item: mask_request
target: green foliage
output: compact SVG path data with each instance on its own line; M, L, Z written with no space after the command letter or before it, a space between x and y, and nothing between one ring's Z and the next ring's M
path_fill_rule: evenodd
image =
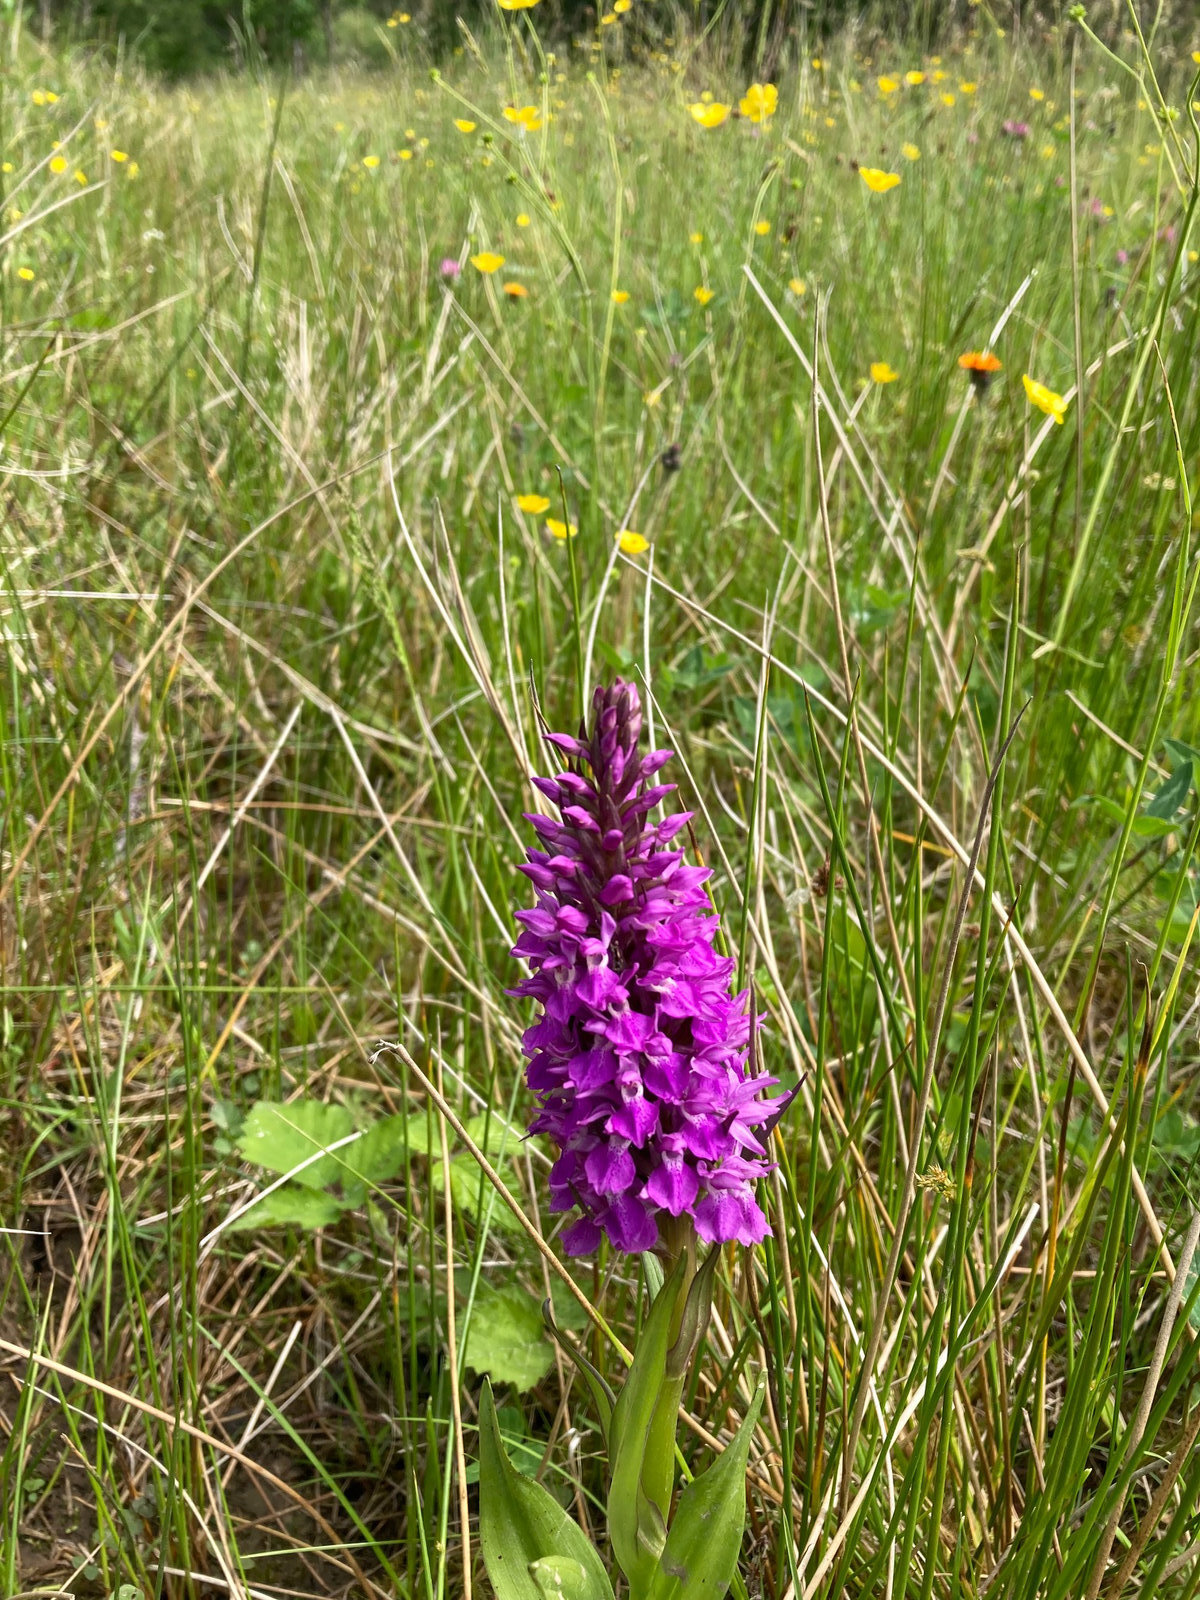
M382 68L387 66L391 59L382 18L363 7L351 6L337 12L332 25L333 59L335 63L363 68Z
M488 1575L497 1600L544 1600L561 1595L566 1600L612 1600L612 1588L593 1545L543 1486L517 1472L509 1462L499 1431L490 1384L485 1383L480 1400L480 1536Z
M173 75L197 72L229 59L232 52L289 63L294 46L312 43L317 38L321 0L95 0L85 11L90 29L124 39L141 53L148 65ZM85 18L66 16L61 20L83 26Z
M647 1600L722 1600L734 1579L741 1549L746 1511L746 1472L749 1453L765 1392L765 1379L760 1379L752 1403L732 1442L705 1471L690 1481L683 1489Z
M496 1288L482 1281L477 1287L471 1314L469 1333L462 1352L464 1364L481 1374L486 1374L496 1383L511 1384L522 1392L533 1389L547 1375L553 1364L552 1351L545 1337L538 1302L516 1284Z

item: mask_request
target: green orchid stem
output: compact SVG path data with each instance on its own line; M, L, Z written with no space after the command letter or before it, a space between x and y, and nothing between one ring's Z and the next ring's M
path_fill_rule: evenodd
M670 1292L677 1265L682 1264L670 1322L668 1354L664 1379L648 1432L642 1475L642 1486L648 1500L657 1508L665 1525L669 1517L675 1474L678 1414L690 1360L680 1371L672 1360L685 1334L689 1299L697 1277L695 1236L690 1229L677 1258L666 1263L663 1293Z
M609 1533L615 1557L629 1582L632 1600L644 1600L657 1578L659 1559L666 1542L675 1477L678 1414L685 1380L703 1337L711 1307L713 1277L719 1252L714 1248L697 1268L697 1242L690 1226L681 1222L667 1242L666 1276L642 1328L632 1364L613 1410L610 1432L610 1483L607 1507Z

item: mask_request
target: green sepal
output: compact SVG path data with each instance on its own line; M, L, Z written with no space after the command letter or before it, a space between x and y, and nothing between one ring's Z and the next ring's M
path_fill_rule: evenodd
M554 1321L552 1302L548 1296L542 1303L542 1317L548 1331L555 1342L576 1366L588 1384L598 1415L604 1444L608 1447L615 1397L613 1391L598 1370L583 1353L565 1339Z
M732 1443L705 1472L684 1487L653 1581L646 1592L646 1600L721 1600L726 1595L736 1570L745 1525L746 1475L749 1451L765 1392L765 1377L760 1377L750 1408Z
M669 1511L669 1485L665 1504L649 1501L642 1478L651 1434L664 1388L668 1355L677 1333L681 1310L679 1302L685 1279L686 1262L682 1256L654 1300L639 1339L634 1358L613 1410L609 1446L611 1479L607 1507L608 1529L613 1552L629 1583L633 1600L640 1600L652 1580L665 1539L666 1518ZM669 1418L671 1450L674 1445L676 1412Z
M501 1438L490 1384L485 1381L480 1400L480 1540L485 1564L496 1600L613 1600L613 1590L596 1549L544 1486L518 1472L509 1460Z

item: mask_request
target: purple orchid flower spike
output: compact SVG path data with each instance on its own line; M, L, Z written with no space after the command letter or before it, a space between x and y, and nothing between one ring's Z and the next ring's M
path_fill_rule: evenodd
M757 1243L771 1232L754 1185L770 1169L764 1142L776 1104L763 1095L776 1079L746 1076L751 1029L746 993L730 995L734 962L713 949L719 922L704 887L709 871L686 863L683 850L670 847L692 815L680 812L655 823L648 816L675 785L652 782L672 752L637 753L642 719L637 689L619 680L594 692L591 735L546 735L568 758L568 771L534 781L560 816L528 815L543 847L530 850L523 870L537 891L535 907L516 914L524 929L512 953L528 962L532 973L512 993L538 1000L541 1014L524 1035L528 1082L541 1104L530 1131L548 1133L561 1151L549 1178L553 1210L583 1212L562 1238L569 1255L590 1255L606 1237L620 1253L676 1246L692 1230L703 1241Z

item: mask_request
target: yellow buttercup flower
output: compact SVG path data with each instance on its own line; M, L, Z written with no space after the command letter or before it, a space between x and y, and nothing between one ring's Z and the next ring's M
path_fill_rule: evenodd
M493 274L504 265L505 256L489 251L482 251L470 257L471 263L481 273L487 275Z
M618 14L614 11L603 14L600 19L600 26L608 26L616 23Z
M871 381L879 385L884 385L897 380L900 375L886 362L872 362L869 369Z
M776 112L778 93L776 86L770 83L764 84L752 83L738 105L743 116L753 123L761 124Z
M507 281L502 286L504 294L511 299L522 299L529 297L529 291L527 287L516 281Z
M621 529L616 536L616 540L618 547L622 553L631 556L635 556L645 552L649 547L649 541L636 531L629 529Z
M611 294L611 298L614 304L621 305L627 303L630 298L630 294L627 290L614 289Z
M400 161L411 161L413 158L413 154L411 150L407 149L403 149L398 153Z
M65 158L61 156L55 156L49 163L50 171L56 174L62 174L66 169L67 163Z
M944 92L941 96L942 104L948 107L952 107L956 102L956 97L954 93L950 92Z
M689 236L689 242L693 245L698 245L704 242L704 236L702 232L698 231L693 231Z
M516 226L524 228L530 225L531 220L528 214L524 213L519 213L516 218Z
M565 524L561 521L553 518L547 518L545 524L548 531L554 538L565 541L568 537L572 538L576 537L578 530L576 524Z
M758 235L764 237L770 234L771 230L771 223L765 219L760 219L755 225L754 231Z
M367 155L362 160L362 165L369 170L373 170L379 166L380 162L380 158L376 155Z
M910 142L905 142L901 148L901 152L904 157L912 163L920 159L921 152L917 146Z
M859 175L872 193L884 193L898 185L901 181L900 175L873 168L859 167Z
M1027 397L1031 404L1053 418L1058 425L1063 424L1069 401L1043 384L1033 379L1026 372L1022 380Z
M454 124L457 129L464 134L469 134L475 131L477 125L475 122L465 118L463 119L456 119Z
M83 186L87 186L88 179L85 173L80 169L75 169L73 176L76 182Z
M691 103L688 108L693 118L705 129L712 129L721 125L728 118L731 107L727 104L716 102L707 103L701 102Z
M693 293L694 299L702 306L706 306L714 297L715 292L706 286L702 285L696 287Z
M534 515L540 515L549 509L550 501L547 497L534 493L525 493L517 497L517 504L521 511Z
M501 9L508 11L517 11L526 9L530 9L538 3L538 0L496 0Z
M632 0L614 0L613 10L616 14L621 15L625 14L632 8Z
M898 81L890 76L884 75L877 78L877 83L880 93L885 95L889 95L896 92L899 87Z
M17 274L20 279L27 282L33 281L35 277L34 271L28 267L20 267Z
M119 164L127 161L128 157L127 153L118 149L114 149L110 151L110 158L115 162Z
M964 95L973 95L977 89L977 83L973 81L964 81L959 83L959 91Z
M540 108L532 105L519 108L509 106L505 108L503 114L505 119L520 126L527 132L534 132L541 128L543 124Z
M927 75L922 71L914 69L905 73L905 81L911 86L915 87L924 84Z
M1041 102L1044 98L1044 92L1039 88L1033 88L1031 87L1029 91L1029 97L1036 102Z
M792 294L798 297L803 296L806 292L806 284L804 280L798 277L794 277L789 280L788 287Z

